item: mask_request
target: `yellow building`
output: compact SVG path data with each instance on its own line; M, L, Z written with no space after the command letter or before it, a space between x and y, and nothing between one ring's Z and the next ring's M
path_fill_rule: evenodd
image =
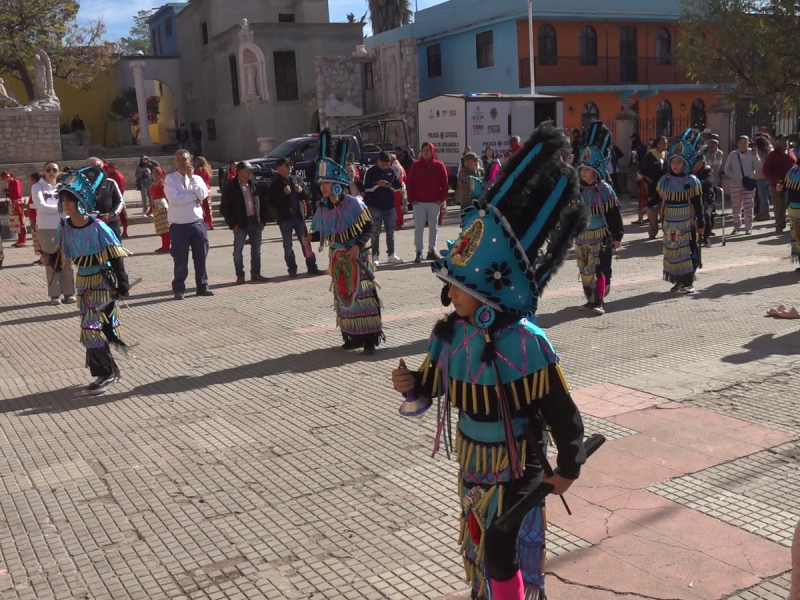
M67 131L74 116L79 113L91 137L92 143L108 148L120 145L119 124L110 118L110 104L118 94L116 67L112 67L100 73L92 82L87 90L78 89L60 78L54 78L54 87L61 104L62 110L59 121L62 126L67 125ZM24 87L21 82L7 74L4 79L7 89L15 94L21 104L25 104L28 100Z

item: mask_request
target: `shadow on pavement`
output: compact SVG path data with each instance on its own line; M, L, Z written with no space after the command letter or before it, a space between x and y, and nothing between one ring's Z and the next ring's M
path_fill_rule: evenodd
M235 366L195 377L189 375L164 379L135 387L131 390L97 396L80 395L82 388L71 387L47 392L31 394L0 402L0 414L20 411L20 416L64 412L100 405L137 396L144 396L185 393L216 385L223 385L247 379L262 378L283 373L302 374L319 370L340 367L357 362L395 360L410 355L424 353L427 347L427 338L395 347L378 348L374 356L368 357L360 353L349 352L336 347L321 348L302 353L290 354L249 364ZM86 371L87 385L91 378ZM126 364L122 363L123 377Z
M748 294L765 289L794 285L800 281L800 277L795 271L791 270L751 278L729 283L719 283L703 288L701 279L695 285L697 292L691 298L704 299L718 299L730 295L737 295ZM697 272L702 276L702 270Z
M765 334L754 339L742 346L745 352L726 356L721 359L724 362L734 364L744 364L760 360L774 356L791 356L800 355L800 329L793 332L776 337L775 334Z

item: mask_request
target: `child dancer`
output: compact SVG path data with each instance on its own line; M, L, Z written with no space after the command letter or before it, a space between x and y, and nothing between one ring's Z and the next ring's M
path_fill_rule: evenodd
M483 201L475 201L462 212L462 232L445 257L434 262L431 269L445 284L441 301L455 310L435 326L425 361L417 374L409 372L403 364L391 374L396 391L429 398L445 396L439 411L434 453L441 443L450 448L450 409L459 411L455 445L459 467L458 488L461 508L460 549L474 600L544 600L545 502L533 509L518 527L504 533L494 521L518 501L527 485L536 485L544 477L534 444L544 450L549 429L558 448L558 473L543 480L554 486L553 494L563 494L578 477L585 458L582 421L547 335L534 322L539 297L585 222L584 209L577 199L577 173L560 158L570 142L550 124L543 124L511 159ZM535 267L539 249L544 245L549 232L550 240L542 265Z
M154 223L156 234L160 236L162 243L161 247L155 250L155 253L168 253L170 250L170 239L168 215L168 205L164 189L164 179L165 175L163 170L160 166L154 168L152 172L153 182L150 188L151 201L149 214L154 217Z
M702 141L699 131L694 129L687 129L677 140L670 149L668 158L669 172L658 181L657 193L661 201L660 214L664 218L663 233L663 279L674 284L671 291L692 294L695 290L693 285L696 271L702 265L699 242L704 232L704 216L702 202L702 184L691 172L697 158L697 147Z
M370 241L374 226L368 209L360 199L345 193L351 182L346 169L348 143L340 139L335 148L329 131L324 131L320 137L320 159L317 165L316 179L319 183L322 199L312 221L312 237L304 236L304 242L319 241L330 246L330 261L329 272L333 279L334 307L337 314L337 323L344 339L343 350L363 348L364 354L371 355L385 337L382 331L381 307L374 275Z
M622 219L616 194L606 180L608 175L607 165L610 158L611 133L599 120L590 125L588 145L581 150L577 165L581 181L581 197L591 216L587 228L578 235L576 241L577 261L587 302L580 310L591 310L596 314L602 315L605 311L604 299L610 291L612 270L612 252L620 246L624 233Z
M88 215L95 210L96 201L95 192L106 176L101 170L93 167L87 167L68 175L58 188L59 208L67 217L60 225L59 234L60 243L56 253L50 256L43 254L43 259L51 262L56 270L64 269L70 260L78 266L76 283L81 324L81 342L86 349L86 365L96 379L87 387L87 394L101 394L120 378L120 371L111 353L110 344L124 351L127 347L120 337L120 317L119 298L128 295L129 285L123 258L131 254L120 243L113 231L103 222Z

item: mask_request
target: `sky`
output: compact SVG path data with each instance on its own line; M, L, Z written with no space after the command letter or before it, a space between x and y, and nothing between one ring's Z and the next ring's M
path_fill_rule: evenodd
M128 35L133 22L133 16L140 10L147 10L161 6L164 3L157 0L80 0L80 5L79 19L88 20L102 15L107 28L106 39L115 40ZM360 18L367 9L367 0L329 0L330 17L333 22L346 22L346 16L350 11ZM440 3L445 0L416 0L416 8L420 10ZM411 9L415 10L415 1L412 0ZM368 27L364 32L369 33Z

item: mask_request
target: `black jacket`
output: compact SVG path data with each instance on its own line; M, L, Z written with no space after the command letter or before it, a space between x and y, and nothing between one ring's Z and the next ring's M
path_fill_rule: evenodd
M248 219L244 196L238 178L228 182L224 187L220 204L220 212L231 230L238 225L240 229L247 229ZM266 224L268 216L268 207L263 188L252 180L248 182L253 200L255 218L262 224Z
M120 191L115 181L105 178L96 191L96 202L95 211L99 214L111 214L110 222L116 221L123 208L123 199Z
M288 178L283 178L280 174L276 173L269 185L267 196L269 205L275 212L277 221L280 222L295 216L299 216L302 220L306 217L304 209L303 200L308 201L308 195L305 187L300 179L296 176L292 175ZM287 195L284 188L288 185L292 189L296 183L303 189L298 195L299 214L292 215L291 199L291 195Z

